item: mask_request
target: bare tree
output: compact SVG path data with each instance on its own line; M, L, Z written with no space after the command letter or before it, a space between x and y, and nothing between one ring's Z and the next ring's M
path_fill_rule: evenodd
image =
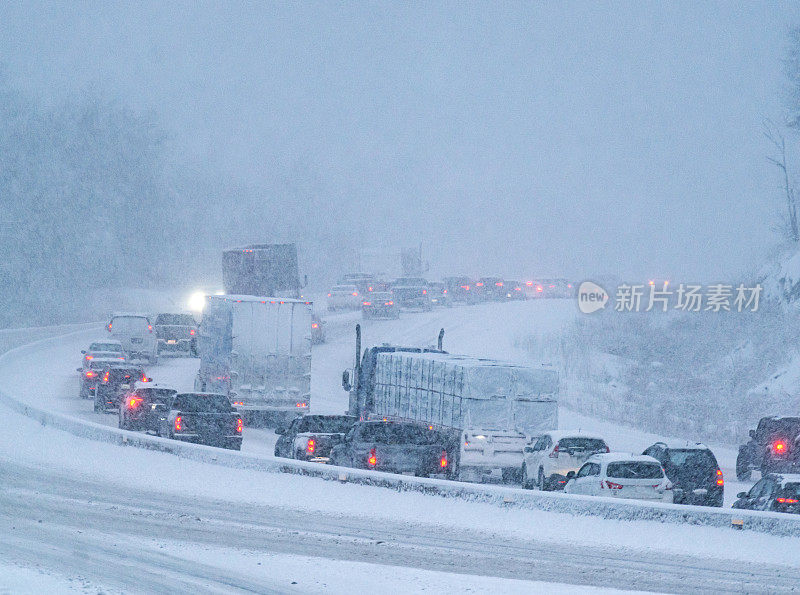
M789 178L786 153L786 144L784 136L778 132L777 128L771 121L764 121L764 135L776 149L777 157L767 157L769 162L774 164L781 172L783 179L783 188L786 200L786 224L785 233L787 237L792 243L796 243L800 242L800 229L798 229L797 200L794 190Z

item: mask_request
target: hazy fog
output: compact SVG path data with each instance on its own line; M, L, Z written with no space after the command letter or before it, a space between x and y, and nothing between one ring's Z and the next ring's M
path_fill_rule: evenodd
M771 230L780 196L776 171L764 158L770 149L761 136L762 118L781 119L781 65L788 27L800 23L800 5L790 2L730 4L660 3L567 4L535 7L524 4L476 4L274 3L140 4L24 2L0 7L0 58L11 85L53 107L85 91L147 113L169 134L170 155L198 185L219 184L220 211L242 221L241 233L207 234L206 254L215 254L231 241L297 240L310 274L326 282L347 266L355 247L390 249L423 241L433 273L584 276L609 272L626 278L669 277L677 281L728 278L755 267L778 240ZM217 221L201 211L173 215L191 219L191 228L213 228ZM263 196L264 210L241 207L237 192ZM315 255L325 250L324 271Z

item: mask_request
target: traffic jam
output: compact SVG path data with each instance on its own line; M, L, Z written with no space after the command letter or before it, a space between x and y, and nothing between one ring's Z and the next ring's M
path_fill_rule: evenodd
M343 401L349 405L339 416L314 414L310 383L312 346L325 342L325 321L302 295L298 274L284 264L297 262L293 244L251 246L226 252L222 261L226 293L205 296L201 320L186 312L149 314L125 312L113 313L106 326L107 336L91 342L81 354L78 397L92 402L95 414L117 414L119 429L204 445L240 451L246 426L275 429L274 456L320 464L458 481L519 485L522 489L722 508L727 480L713 451L701 442L675 441L654 442L639 453L619 452L605 435L558 428L559 371L547 365L525 365L449 353L444 348L445 328L434 346L392 345L371 336L369 346L359 324L354 327L353 366L342 372ZM574 297L573 283L559 278L517 282L495 277L448 277L436 283L412 275L389 281L362 273L343 276L327 295L327 311L360 311L363 319L396 319L417 312L500 301ZM739 449L735 473L737 482L751 482L754 470L759 480L730 500L734 508L800 514L800 416L762 418ZM153 381L147 370L165 357L199 359L194 391L186 393ZM267 285L252 286L252 270L260 268L274 274L259 276Z

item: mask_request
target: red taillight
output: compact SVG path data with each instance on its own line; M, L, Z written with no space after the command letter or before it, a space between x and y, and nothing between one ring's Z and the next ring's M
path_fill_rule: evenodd
M141 378L141 382L145 382L145 383L149 381L147 375L143 373Z
M308 403L304 402L300 402L296 403L296 405L297 408L306 408L308 407Z
M312 328L314 329L318 328L319 324L315 322L313 323L312 324Z
M495 285L499 287L502 287L503 285L503 283L501 282L496 282Z
M91 378L96 376L96 373L90 370L86 372L86 376L87 378Z
M242 433L243 429L243 422L242 418L238 418L237 420L236 427L236 432L238 433Z
M370 455L368 459L368 464L373 467L377 465L376 451L373 447L370 451Z
M103 382L109 382L109 376L110 378L109 372L106 372L103 377Z
M724 485L724 480L723 475L721 469L717 469L716 472L716 483L719 487Z
M368 291L371 292L373 291L373 287L368 287Z
M532 286L533 284L533 282L532 281L528 281L527 283L526 281L526 286Z
M541 292L543 291L543 287L538 285L536 286L536 290L537 292Z
M107 327L108 331L110 332L112 329L112 323L109 323Z
M785 442L781 440L773 442L773 452L777 455L784 455L787 451L787 446Z
M423 295L426 295L427 294L427 290L425 289L423 289L422 292Z
M153 332L153 328L152 325L148 324L148 330L151 334Z
M776 501L781 504L795 504L799 502L799 500L798 499L790 498L786 498L780 497L776 499Z
M239 401L237 402L233 402L232 405L235 406L243 406L244 404L244 402Z
M309 438L307 441L306 450L307 454L312 455L314 454L316 446L315 440L313 438Z
M182 420L181 416L177 416L174 421L174 429L179 432L183 430Z
M192 337L193 336L196 334L196 330L194 329L190 329L189 333Z
M440 458L439 464L440 468L444 469L448 466L448 462L447 453L443 451Z
M333 294L329 293L328 292L327 297L332 297L332 295Z
M92 360L93 358L93 356L91 355L86 355L85 358L85 360Z
M476 282L476 287L482 287L484 284L482 282L478 282L477 284Z
M366 301L361 304L365 306L370 306L372 305L371 302L367 301Z
M128 402L128 408L131 409L135 409L139 404L142 400L141 398L133 397L131 397Z
M353 292L352 295L353 296L358 296L358 293L357 292Z
M459 286L463 289L467 291L471 288L470 287L469 285L461 285L463 286Z
M558 458L559 448L558 444L556 444L552 451L549 455L550 458Z
M394 302L392 301L388 301L387 303L386 301L384 305L390 306L394 305Z
M606 480L605 482L601 481L601 488L605 486L603 486L604 482L606 487L609 489L617 490L622 489L623 486L619 484L612 482Z

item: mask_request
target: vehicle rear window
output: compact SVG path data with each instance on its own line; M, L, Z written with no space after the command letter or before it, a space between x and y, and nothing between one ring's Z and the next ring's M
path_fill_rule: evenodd
M361 441L373 442L385 444L402 444L427 445L440 443L441 439L438 432L421 428L417 426L409 424L370 424L362 427L360 437Z
M332 292L353 292L357 291L357 287L355 286L335 286L332 288Z
M356 420L354 418L342 417L317 417L312 416L304 418L299 427L299 432L339 433L347 433L354 424Z
M158 325L194 326L197 324L193 316L188 314L159 314L156 319L155 324Z
M109 373L109 379L112 381L123 382L121 381L133 379L135 381L140 380L144 374L142 370L132 369L116 369L112 368Z
M717 462L713 454L709 450L691 449L669 449L668 454L669 462L678 467L689 467L699 469L705 469L709 470L718 468Z
M121 352L122 350L121 345L114 343L92 343L89 348L89 351L98 352Z
M790 418L785 418L770 420L766 420L758 427L759 433L763 436L767 436L780 435L791 438L800 433L800 418L794 417Z
M577 437L561 438L558 443L559 450L568 451L577 450L593 452L606 451L607 449L606 443L601 439Z
M796 499L800 499L800 483L786 483L779 491L778 497L780 497Z
M637 461L628 461L624 462L619 462L609 463L607 469L607 477L623 479L659 479L663 477L663 473L660 465L656 463Z
M175 395L177 391L169 389L146 389L142 391L137 391L144 397L154 402L165 403Z
M175 409L188 412L199 412L220 413L231 412L233 409L229 400L225 395L193 394L181 394L176 397L173 407Z
M113 332L127 333L147 331L149 323L147 317L129 316L120 316L112 318L111 323Z

